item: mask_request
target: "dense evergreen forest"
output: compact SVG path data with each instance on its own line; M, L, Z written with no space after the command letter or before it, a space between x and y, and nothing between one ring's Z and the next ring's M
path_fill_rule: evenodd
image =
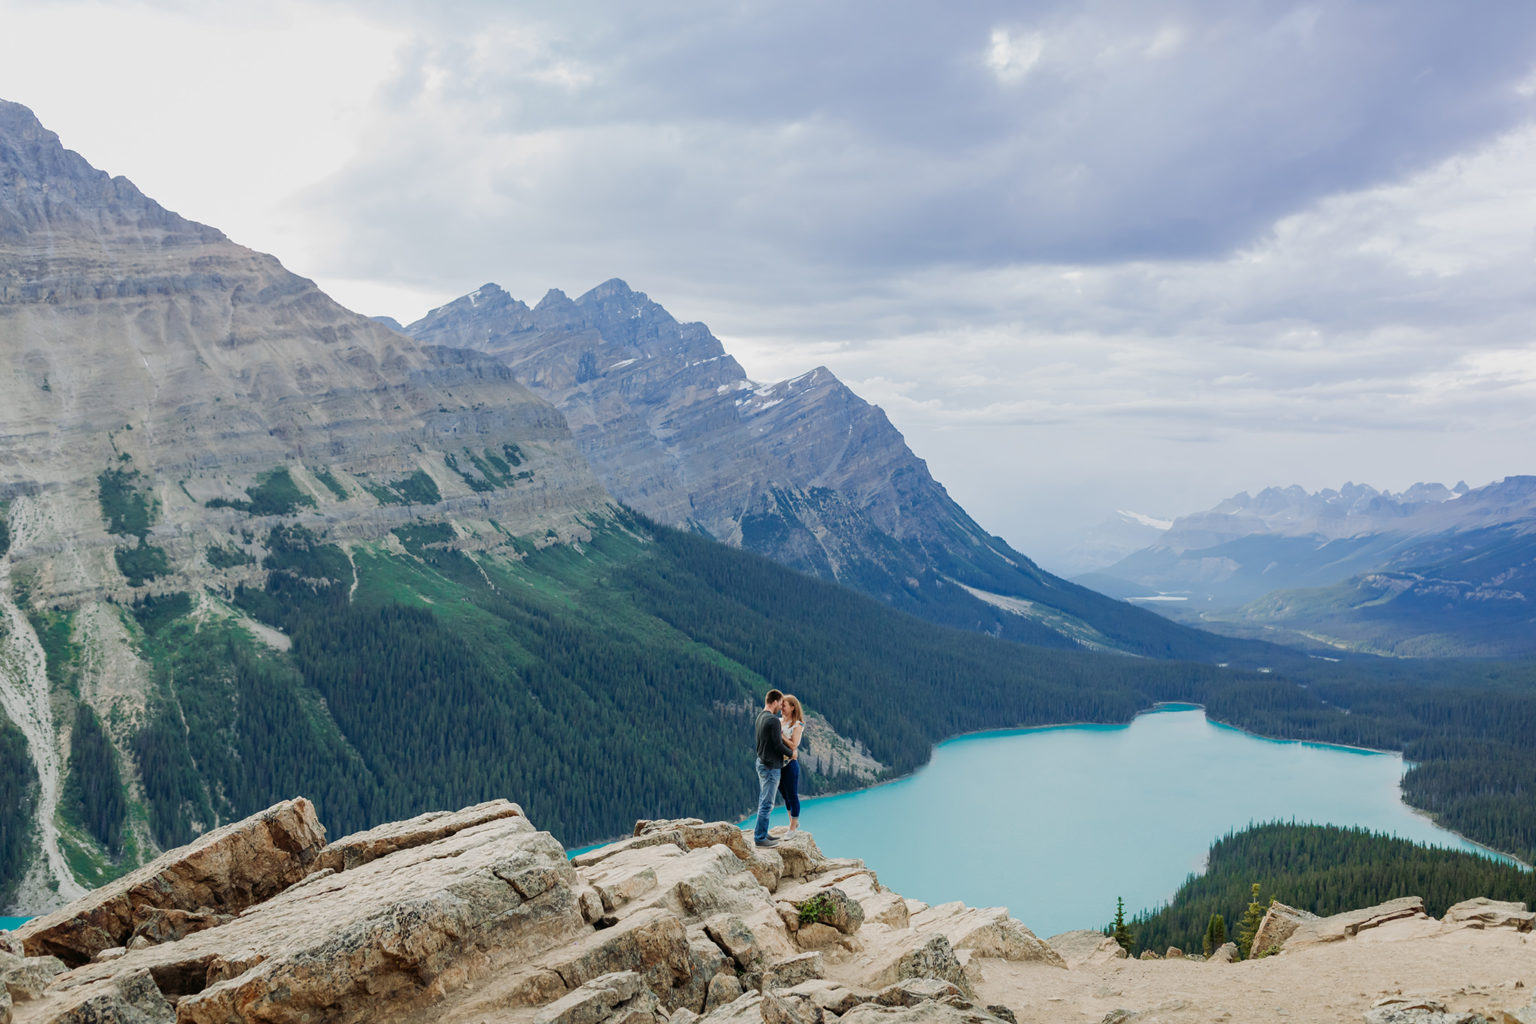
M1206 871L1185 881L1167 907L1128 922L1137 948L1163 952L1169 945L1197 953L1212 915L1221 914L1233 936L1250 900L1253 883L1259 884L1262 905L1274 900L1324 917L1406 896L1422 896L1428 914L1438 917L1458 901L1481 896L1536 905L1536 874L1480 855L1433 848L1359 829L1277 823L1258 826L1224 837L1212 846Z
M297 793L312 797L333 836L425 811L507 796L570 846L626 833L638 817L745 815L754 800L750 714L770 685L796 693L841 735L860 741L891 777L922 766L937 741L967 731L1069 722L1124 722L1158 701L1200 702L1212 718L1267 735L1402 750L1415 765L1405 783L1410 799L1464 834L1527 859L1536 858L1536 757L1526 740L1536 728L1536 663L1327 661L1259 644L1244 649L1259 670L1025 646L921 621L840 586L792 572L770 561L628 515L596 525L589 543L538 547L510 537L489 552L465 553L451 526L417 524L395 530L396 544L341 549L299 526L276 527L263 539L267 583L231 594L235 608L288 634L292 649L281 653L256 639L208 595L162 594L130 609L153 670L153 699L128 751L146 788L146 823L162 848ZM109 852L122 840L124 783L93 719L75 723L65 812ZM807 794L852 785L853 779L807 775Z
M36 773L28 754L25 736L4 714L0 712L0 907L9 903L26 868L30 840L33 829L38 786Z

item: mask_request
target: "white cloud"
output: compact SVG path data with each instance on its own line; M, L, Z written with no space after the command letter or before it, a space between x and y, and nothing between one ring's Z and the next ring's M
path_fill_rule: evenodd
M1004 28L993 28L990 33L984 62L1000 82L1013 83L1025 77L1039 61L1044 49L1044 40L1038 33L1016 33Z

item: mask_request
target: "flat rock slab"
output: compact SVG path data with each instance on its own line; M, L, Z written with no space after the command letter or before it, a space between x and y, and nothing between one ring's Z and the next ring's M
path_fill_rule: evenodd
M165 853L147 865L101 887L56 912L27 922L15 931L29 955L54 955L72 966L88 962L104 949L126 945L135 927L135 909L209 911L233 915L277 894L310 874L325 843L325 833L309 800L299 798L278 804L247 819L211 831L190 844Z
M392 853L433 842L472 827L503 818L525 816L520 806L503 798L468 807L456 812L431 812L403 821L383 824L366 831L352 834L330 843L321 850L315 869L341 871L356 868Z

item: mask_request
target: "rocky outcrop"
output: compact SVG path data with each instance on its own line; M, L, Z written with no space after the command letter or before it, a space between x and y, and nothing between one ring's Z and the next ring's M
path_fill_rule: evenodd
M1309 915L1310 920L1301 919L1288 935L1276 942L1261 947L1255 939L1254 950L1263 953L1287 951L1336 942L1355 937L1360 933L1394 921L1409 920L1430 921L1421 897L1403 897L1375 906L1321 918ZM1300 913L1285 907L1293 915Z
M154 942L183 936L204 926L226 922L228 917L210 921L207 914L234 915L273 896L311 873L325 843L325 833L309 801L301 798L280 803L248 819L208 832L190 845L168 852L149 864L94 891L59 911L27 922L14 933L32 956L50 954L75 965L88 962L103 950L126 945L137 935ZM188 912L202 915L202 921L193 920Z
M1254 935L1251 947L1251 956L1263 955L1270 951L1278 951L1285 943L1305 922L1317 920L1317 915L1291 907L1273 900Z
M640 823L635 836L569 860L550 835L537 831L516 805L503 800L383 826L325 844L309 802L296 799L211 834L59 913L29 924L21 936L28 949L59 949L74 966L12 955L19 1020L232 1022L481 1021L537 1010L539 1024L646 1024L689 1013L723 1020L754 1009L783 1019L826 1022L865 1003L907 1011L919 1004L964 1006L973 986L951 936L973 957L1019 956L1040 943L1000 911L976 912L951 904L900 920L869 916L857 893L881 907L891 899L860 862L828 860L805 832L770 850L756 850L732 824L694 820ZM760 881L765 860L773 860L777 895ZM158 922L130 936L134 919Z
M757 850L731 824L690 819L639 823L636 835L572 859L513 804L499 800L448 814L425 815L318 845L308 802L295 799L172 854L123 891L174 894L177 905L154 909L164 927L69 967L52 957L24 957L0 935L0 1021L153 1024L355 1024L892 1024L1054 1022L1072 1005L1062 996L1039 996L1082 974L1092 993L1076 998L1093 1019L1222 1019L1197 1007L1202 979L1359 950L1413 936L1524 942L1525 906L1469 900L1437 923L1424 916L1421 901L1410 898L1327 919L1310 919L1290 908L1272 908L1272 921L1296 924L1277 956L1230 968L1230 943L1207 966L1170 948L1167 956L1132 961L1097 932L1066 933L1044 943L1003 910L912 903L893 915L892 896L860 861L827 859L806 832L777 849ZM1450 996L1394 998L1368 1008L1367 1018L1385 1023L1466 1020L1465 1005L1490 990L1465 985ZM107 891L78 905L79 926L39 925L29 937L90 934L121 894ZM1167 974L1179 995L1145 1003L1146 981ZM260 836L301 836L283 859ZM776 892L758 880L765 860L775 861ZM224 866L217 885L209 880L215 861ZM169 927L196 921L196 931Z

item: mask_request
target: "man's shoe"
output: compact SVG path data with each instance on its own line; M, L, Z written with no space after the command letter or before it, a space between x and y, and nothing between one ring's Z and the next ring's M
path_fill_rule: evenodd
M755 841L755 846L758 848L771 848L779 845L779 841L771 837L764 839Z

